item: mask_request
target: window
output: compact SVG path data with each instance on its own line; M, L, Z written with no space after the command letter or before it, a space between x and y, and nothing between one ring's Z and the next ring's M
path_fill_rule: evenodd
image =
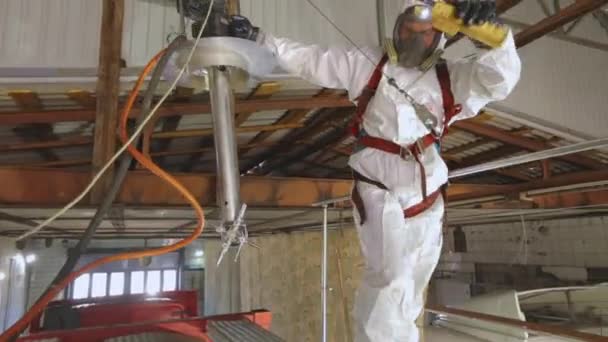
M112 296L117 296L122 295L124 294L125 280L125 273L123 272L113 272L110 276L110 284L109 295Z
M131 282L130 293L133 294L142 294L144 293L145 285L144 283L145 279L145 273L146 272L142 271L131 272Z
M75 299L81 299L88 298L89 282L90 275L88 274L84 274L80 276L74 281L73 289L73 293L72 298Z
M118 296L126 294L148 294L153 295L162 292L174 291L177 290L177 281L178 273L176 269L159 269L155 270L139 270L127 272L99 272L84 274L77 278L71 285L66 295L70 294L70 299L102 298L108 296Z
M147 272L146 283L146 293L151 294L157 294L161 289L161 271L149 271Z
M162 290L163 292L174 291L177 289L177 271L175 270L164 270L163 273L163 285Z
M91 296L92 298L104 297L106 296L107 286L107 274L105 273L93 273L92 277Z

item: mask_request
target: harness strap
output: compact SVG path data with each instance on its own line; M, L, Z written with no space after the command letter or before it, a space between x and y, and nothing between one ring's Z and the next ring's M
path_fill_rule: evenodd
M443 195L445 200L445 186L444 186L430 194L421 202L403 210L404 218L412 218L422 213L432 206L439 197ZM352 200L359 214L360 220L360 224L364 224L367 218L364 203L357 186L356 183L352 193ZM362 182L370 184L387 191L389 190L383 183L372 180L353 170L353 177L356 182Z
M449 72L446 61L441 61L443 62L438 63L435 68L442 94L442 99L444 111L444 123L443 127L444 129L442 135L443 137L447 132L448 126L452 119L462 111L462 106L459 104L455 104L455 101L451 86L451 81Z
M375 94L383 75L382 70L389 57L385 55L375 69L362 93L359 97L356 111L351 126L352 134L359 138L358 144L384 151L388 153L400 155L402 158L413 157L420 166L421 178L421 187L423 198L422 202L403 211L406 217L412 217L429 208L443 191L445 198L445 186L427 196L427 184L425 168L420 157L427 147L440 142L441 138L447 134L448 126L453 118L462 111L462 106L456 103L451 87L451 81L447 64L444 60L436 64L435 70L442 94L442 99L444 112L443 129L441 136L436 136L431 133L418 140L415 144L405 147L384 139L360 134L364 114L371 100ZM362 199L356 186L353 191L353 201L359 211L362 224L366 217ZM381 189L388 190L384 184L372 180L360 174L353 170L353 176L355 180L374 185Z
M364 114L371 100L376 92L383 75L382 70L388 61L388 55L384 55L375 68L375 69L367 84L360 95L357 99L357 107L351 123L351 132L353 136L358 137L360 134Z
M437 141L433 135L429 134L420 139L418 143L407 146L407 148L390 141L383 139L370 136L363 136L359 138L358 143L364 146L384 151L388 153L400 155L401 157L406 158L409 156L414 156L423 153L426 148L436 143Z

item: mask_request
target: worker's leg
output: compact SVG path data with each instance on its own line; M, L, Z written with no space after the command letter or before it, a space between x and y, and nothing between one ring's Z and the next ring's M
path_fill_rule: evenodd
M367 220L363 225L359 225L358 216L356 221L363 253L366 263L366 268L357 294L355 306L355 342L374 341L398 342L418 341L418 331L415 322L423 306L422 294L437 262L441 248L441 219L443 212L443 202L439 201L428 211L416 217L404 220L402 208L394 195L371 185L359 183L358 187L365 206Z

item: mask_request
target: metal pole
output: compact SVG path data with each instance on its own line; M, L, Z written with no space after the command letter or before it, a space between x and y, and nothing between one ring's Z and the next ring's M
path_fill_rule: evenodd
M324 204L323 209L324 216L323 221L323 231L322 264L321 270L322 274L322 342L327 342L327 277L327 252L328 222L328 206Z
M212 111L216 158L218 166L218 203L222 210L222 218L225 223L231 223L236 220L240 205L240 183L234 120L234 99L228 76L227 71L224 67L213 67L208 69L210 80L210 99Z
M573 154L608 146L608 138L602 138L596 140L588 141L541 151L536 152L510 158L503 159L473 166L457 170L450 172L449 177L451 179L466 176L483 172L527 163L547 159L554 158L566 155Z
M378 37L380 46L383 46L386 33L385 7L384 0L376 0L377 22L378 20Z

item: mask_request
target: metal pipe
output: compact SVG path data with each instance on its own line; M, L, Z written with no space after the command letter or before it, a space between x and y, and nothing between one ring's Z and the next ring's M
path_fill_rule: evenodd
M323 209L324 216L323 221L322 263L321 271L322 273L322 342L327 342L327 253L328 223L328 206L324 204Z
M178 9L180 16L180 27L179 25L180 34L185 36L186 34L186 23L184 9L184 1L186 0L177 0Z
M606 338L601 336L574 330L570 330L564 327L540 324L531 322L521 321L514 319L459 309L435 305L429 305L424 309L428 312L442 316L448 316L439 320L448 321L450 316L462 317L477 321L488 323L494 323L499 325L521 329L528 332L544 336L564 337L582 341L599 342L606 341Z
M450 172L449 177L451 179L470 175L498 169L532 162L547 159L573 154L608 146L608 138L602 138L600 139L564 146L513 157L485 163L457 170Z
M225 223L231 223L236 220L238 211L240 207L240 183L234 120L234 98L230 84L226 68L222 67L213 67L209 69L210 85L210 99L212 111L215 146L216 148L216 157L218 169L218 201L222 210L222 218Z
M378 41L380 45L378 46L383 46L386 33L385 7L384 0L376 0L376 4L378 31Z

